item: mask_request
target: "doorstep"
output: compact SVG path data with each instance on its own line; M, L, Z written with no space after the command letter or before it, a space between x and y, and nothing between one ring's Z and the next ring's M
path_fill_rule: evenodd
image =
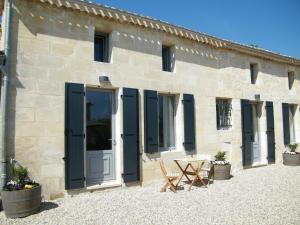
M266 166L268 166L268 163L253 163L251 166L251 168L261 167Z
M101 189L112 188L117 187L121 187L122 185L122 183L118 181L111 181L107 182L104 183L100 184L99 184L88 186L87 185L86 190L92 191L94 190Z

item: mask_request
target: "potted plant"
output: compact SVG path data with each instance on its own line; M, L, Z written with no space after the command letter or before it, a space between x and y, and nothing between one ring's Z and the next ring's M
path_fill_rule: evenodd
M215 156L215 161L213 161L214 175L214 179L217 180L225 180L230 178L230 176L231 164L227 161L226 160L226 156L225 158L226 152L222 151L224 152L219 151Z
M293 166L300 166L300 152L296 152L298 145L299 144L295 143L293 144L288 144L287 146L289 149L289 151L285 151L283 154L283 163L284 165Z
M41 185L31 180L28 175L28 170L20 165L16 161L12 161L9 165L11 180L8 182L6 184L1 192L3 208L6 216L10 218L26 217L38 211L39 211L41 203Z

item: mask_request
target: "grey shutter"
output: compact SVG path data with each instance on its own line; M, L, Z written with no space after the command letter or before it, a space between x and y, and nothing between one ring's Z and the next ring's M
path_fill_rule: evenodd
M144 90L144 131L145 137L144 135L145 147L145 152L148 153L158 152L158 98L157 91L148 90Z
M65 164L65 185L66 189L71 189L80 188L84 187L84 183L85 179L84 174L84 140L85 136L84 131L84 85L82 84L66 83L65 86L65 158L64 156Z
M190 151L196 150L195 149L195 121L194 102L194 96L191 94L183 94L183 98L184 116L184 143L183 143L185 150Z
M252 164L252 145L253 137L252 112L252 108L249 100L243 100L242 98L241 103L241 110L242 126L242 130L243 158L243 164L244 166L248 166Z
M267 125L267 132L268 150L268 162L271 163L275 163L275 144L274 125L274 117L273 106L273 102L266 102L266 107Z
M122 97L123 103L123 132L122 136L123 140L123 161L124 169L123 176L124 182L139 181L139 113L138 94L138 90L129 88L123 88L123 93Z
M284 143L285 145L290 144L290 137L289 120L289 104L285 103L282 103L283 122L283 127L284 139Z

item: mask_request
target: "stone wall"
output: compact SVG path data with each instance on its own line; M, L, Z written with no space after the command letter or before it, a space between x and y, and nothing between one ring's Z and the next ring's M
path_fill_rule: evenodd
M194 94L195 100L197 154L206 154L213 155L220 150L226 150L235 170L242 168L242 144L240 99L254 100L254 94L260 94L262 101L274 101L274 107L276 148L276 162L281 163L281 153L284 149L283 140L281 102L300 104L299 86L300 69L262 59L214 48L184 39L125 24L121 24L65 9L61 9L31 1L15 0L12 18L12 35L10 64L9 115L9 148L19 162L28 167L33 177L43 185L43 193L46 198L60 197L64 192L64 163L62 159L64 155L64 88L65 82L83 83L87 86L99 86L99 75L108 75L116 92L116 99L120 101L121 87L139 88L140 92L141 116L140 120L141 166L142 182L149 182L155 179L162 179L157 160L163 158L169 165L172 159L186 156L182 146L183 138L183 110L181 100L183 92ZM150 155L143 153L143 89L176 94L177 98L176 131L176 151L166 152ZM233 127L229 130L216 130L216 97L232 98L233 108ZM110 32L110 63L93 62L94 31ZM175 69L173 73L161 71L161 44L169 44L174 46ZM117 137L117 180L121 181L122 165L121 116L122 106L118 104L116 133ZM259 69L257 84L252 85L250 81L249 63L258 63ZM297 77L292 91L288 89L287 73L289 69L295 70ZM261 117L261 136L265 138L265 112ZM297 133L299 136L299 110L297 110ZM267 142L261 142L266 147Z

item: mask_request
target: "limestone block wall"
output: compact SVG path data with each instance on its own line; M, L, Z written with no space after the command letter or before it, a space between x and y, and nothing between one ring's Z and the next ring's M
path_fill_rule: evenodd
M206 154L213 155L220 150L226 150L234 170L242 168L242 153L241 112L240 99L254 100L254 94L260 94L262 101L274 101L274 106L276 149L276 159L279 164L284 150L283 139L281 102L300 104L299 86L300 69L258 58L218 49L162 33L125 24L121 24L65 9L61 9L31 1L14 0L10 65L9 112L9 147L11 152L20 163L28 167L33 177L43 185L43 193L46 198L53 198L64 194L64 163L62 159L64 155L64 88L65 82L83 83L87 86L99 86L99 75L109 75L113 87L116 91L116 98L120 101L121 87L139 88L140 92L140 129L141 173L143 183L162 178L157 161L161 158L172 165L172 159L187 156L182 147L183 137L183 110L181 100L183 93L191 93L195 96L196 137L197 154ZM176 130L176 150L149 155L144 153L143 142L143 92L146 89L177 95ZM216 130L216 97L231 98L233 107L232 113L233 125L230 130ZM93 62L94 31L110 32L110 63ZM162 44L172 45L175 64L174 72L163 72L161 64L161 50ZM122 163L122 141L118 135L116 150L118 155L118 179L121 183ZM249 63L257 63L259 68L257 84L251 85ZM287 70L294 70L297 77L292 91L288 89ZM117 135L122 133L121 104L118 104L117 119ZM296 111L298 141L299 139L299 110ZM263 137L265 126L265 114L261 116Z

